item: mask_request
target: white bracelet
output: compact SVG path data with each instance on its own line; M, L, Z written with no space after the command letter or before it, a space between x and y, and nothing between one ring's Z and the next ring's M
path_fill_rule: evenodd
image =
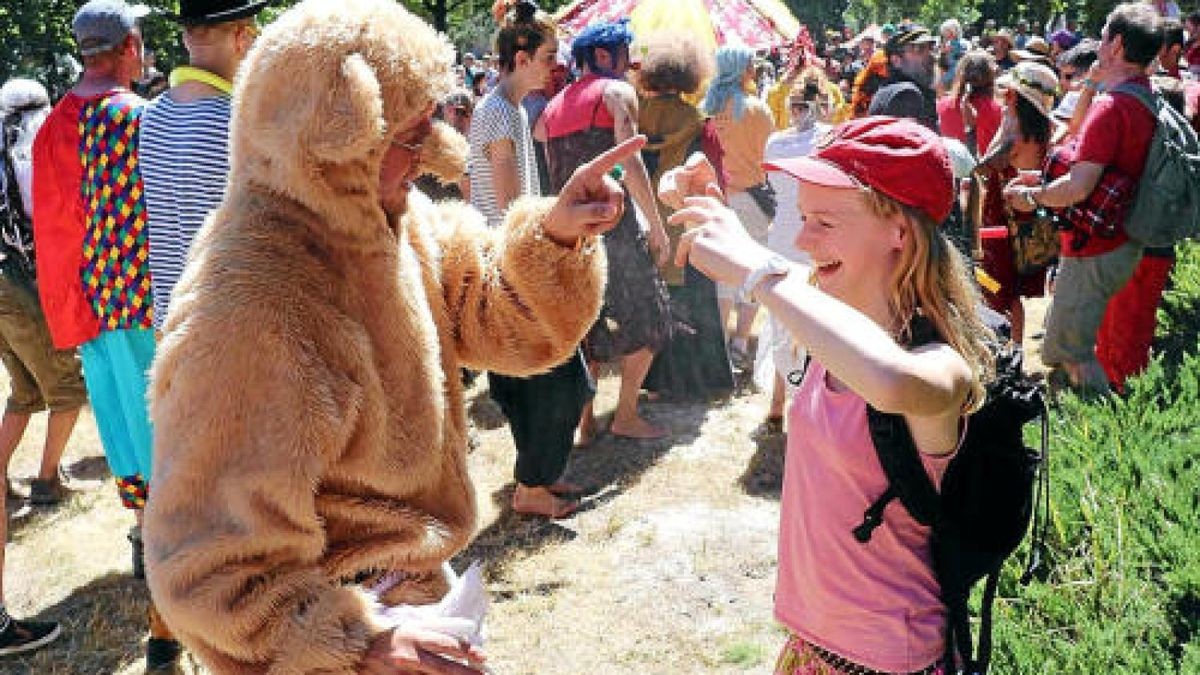
M789 274L792 268L791 262L779 254L773 254L749 273L740 288L738 295L738 302L747 303L755 302L753 291L767 276L785 276Z

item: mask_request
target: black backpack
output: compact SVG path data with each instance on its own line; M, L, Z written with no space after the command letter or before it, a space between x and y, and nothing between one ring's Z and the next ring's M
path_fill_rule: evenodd
M1035 514L1040 516L1035 523L1031 552L1022 583L1047 572L1044 538L1049 516L1047 447L1048 441L1048 418L1042 387L1022 372L1023 351L1008 339L1007 322L995 312L982 308L985 320L998 336L991 345L996 363L996 376L986 387L986 403L968 419L966 437L945 471L939 494L928 477L903 416L882 413L868 406L869 430L890 487L865 511L863 522L852 531L857 540L865 544L879 525L886 505L898 498L915 520L932 528L931 543L934 566L947 612L946 671L985 674L990 662L992 610L1001 568L1024 537ZM982 603L978 652L973 652L969 621L968 600L974 583L987 578ZM940 341L931 322L919 316L911 324L911 346ZM1041 451L1026 446L1022 435L1025 423L1041 418Z

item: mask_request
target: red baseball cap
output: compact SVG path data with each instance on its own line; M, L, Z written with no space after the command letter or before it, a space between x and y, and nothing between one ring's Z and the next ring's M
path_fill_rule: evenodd
M955 195L952 169L947 151L940 137L917 121L883 116L872 116L849 121L836 127L821 141L812 156L772 160L762 165L768 170L784 172L804 182L837 188L870 187L901 203L918 209L940 224L949 216Z

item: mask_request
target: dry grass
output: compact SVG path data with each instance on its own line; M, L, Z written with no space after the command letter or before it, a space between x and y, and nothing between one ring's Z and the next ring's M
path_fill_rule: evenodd
M752 439L766 403L762 395L749 393L709 403L644 402L643 413L674 431L671 441L637 443L602 436L589 448L575 450L567 478L590 488L584 511L560 523L518 516L507 507L512 488L513 446L502 419L480 384L468 402L481 442L470 461L480 504L480 534L454 564L461 569L469 560L483 559L494 604L488 621L489 657L497 673L668 672L767 672L780 638L771 617L781 439ZM77 674L141 673L146 590L129 576L129 548L124 536L133 519L120 508L113 488L103 473L102 452L90 414L84 414L64 460L80 490L58 510L17 514L6 569L8 605L16 615L63 621L66 635L52 647L25 658L0 661L0 673ZM44 421L38 419L13 461L12 476L27 477L35 473ZM597 406L603 416L615 406L616 379L603 379ZM185 662L184 672L205 672Z
M636 443L602 436L591 447L574 451L567 478L590 489L585 510L560 523L520 517L507 508L512 486L513 446L501 416L482 390L482 377L468 403L481 443L469 460L480 503L480 532L474 543L454 563L460 570L472 559L484 560L493 603L489 617L487 650L496 673L768 673L783 637L770 612L776 565L775 545L783 440L755 435L766 405L765 395L744 391L726 401L690 403L645 402L642 411L674 432L669 441ZM0 661L0 672L45 675L128 675L141 672L146 590L130 577L126 532L133 519L119 507L111 482L103 482L102 453L90 413L84 415L65 459L82 490L57 511L27 515L15 524L6 572L8 605L16 615L63 621L66 635L57 644L28 658ZM37 419L13 461L12 476L34 474L45 420ZM602 380L597 407L602 416L614 408L617 381L610 376ZM1040 306L1030 311L1030 334L1041 324ZM205 672L187 663L186 673Z

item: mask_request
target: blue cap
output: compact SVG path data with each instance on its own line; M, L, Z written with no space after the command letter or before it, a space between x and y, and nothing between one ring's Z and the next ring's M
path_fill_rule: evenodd
M572 50L579 50L598 47L609 48L630 44L633 40L633 33L630 27L628 18L624 18L617 21L589 25L576 36L572 43Z
M92 0L80 8L75 15L72 24L72 30L82 56L90 56L108 51L118 46L137 25L138 20L150 13L150 9L145 5L130 5L121 0Z

